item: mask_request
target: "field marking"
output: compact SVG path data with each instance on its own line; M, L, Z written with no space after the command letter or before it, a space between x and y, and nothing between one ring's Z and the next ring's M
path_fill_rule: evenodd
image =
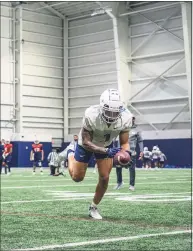
M3 189L28 189L32 188L53 187L82 187L95 186L97 185L93 183L91 184L85 184L82 182L81 181L80 185L75 184L71 185L73 184L65 185L54 185L54 184L50 186L44 185L46 186L42 185L44 186L39 185L33 186L21 186L7 187L5 186L0 188ZM192 181L167 181L165 182L150 182L149 181L148 186L151 185L169 184L171 184L188 183ZM137 183L137 185L147 185L147 183ZM115 185L118 183L112 183L108 185L112 186L110 185Z
M181 231L177 231L161 233L148 234L140 235L125 237L121 237L105 239L101 239L88 241L80 242L68 243L59 245L50 245L32 248L15 249L11 249L11 251L31 251L44 250L60 248L75 247L91 245L99 244L110 243L120 241L129 241L138 239L155 237L160 236L176 235L180 234L191 233L191 230L185 230Z
M29 203L44 202L48 202L59 201L74 200L82 200L84 199L85 201L85 197L80 197L82 198L71 198L55 199L51 199L39 200L19 201L15 201L1 202L1 204L11 204L15 203L13 204L17 203L19 204L22 203Z
M80 196L78 197L70 197L66 198L66 197L58 199L48 199L32 200L15 201L9 201L1 202L1 204L16 204L29 203L46 202L60 201L73 200L81 200L89 198L89 196L85 197L80 197ZM171 195L183 194L192 193L190 192L182 192L180 193L173 193L157 194L152 194L136 195L137 196L154 196ZM118 193L116 194L121 196L125 194L126 195L128 195L128 193ZM63 191L63 193L69 193L69 196L71 192L69 191ZM94 193L93 194L92 193L90 197L93 197ZM134 194L133 196L131 192L132 197L136 197L135 196ZM57 191L60 193L62 193L62 191ZM49 190L45 192L51 192ZM108 193L104 195L111 194L109 193ZM107 199L105 196L104 199ZM72 192L76 193L75 191Z
M65 177L58 180L52 179L54 180L49 179L45 179L35 180L32 179L28 180L1 180L1 186L8 183L29 182L51 182L49 183L57 182L55 183L70 181L74 182L73 181L72 179L66 178ZM150 179L155 179L156 181L158 180L163 181L167 181L171 178L168 177L142 177L138 177L137 180L141 180L146 181ZM179 179L176 177L172 177L173 180L176 181L190 181L188 182L192 181L187 178L184 179ZM87 177L83 180L86 181L86 180L93 181L98 181L97 178L93 177ZM115 181L117 180L116 176L115 178L110 178L111 181Z
M150 195L144 196L144 195L128 196L123 197L115 198L115 200L118 200L130 202L148 202L153 203L166 202L183 201L187 201L191 200L191 196L185 195L169 195L165 194L163 195L156 196L154 195Z

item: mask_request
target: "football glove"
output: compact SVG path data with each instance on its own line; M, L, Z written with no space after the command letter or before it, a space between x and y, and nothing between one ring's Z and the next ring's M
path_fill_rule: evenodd
M131 167L133 163L131 156L131 152L130 151L126 151L130 156L131 159L127 166L125 166L125 169L127 169Z
M109 158L113 158L116 154L117 153L122 149L120 148L107 148L107 151L106 152Z

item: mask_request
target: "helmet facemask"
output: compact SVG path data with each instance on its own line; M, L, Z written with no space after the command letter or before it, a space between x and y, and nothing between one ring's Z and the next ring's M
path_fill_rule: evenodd
M116 123L117 121L121 116L121 114L122 106L118 107L109 107L109 105L105 104L101 109L101 113L103 120L107 123Z

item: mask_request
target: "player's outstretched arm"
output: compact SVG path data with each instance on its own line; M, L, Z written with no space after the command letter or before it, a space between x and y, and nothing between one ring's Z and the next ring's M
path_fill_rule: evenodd
M93 136L93 132L91 131L89 131L84 128L82 128L82 136L81 134L82 138L83 146L86 150L96 153L105 154L107 153L107 149L103 147L100 147L96 145L93 143L92 142Z

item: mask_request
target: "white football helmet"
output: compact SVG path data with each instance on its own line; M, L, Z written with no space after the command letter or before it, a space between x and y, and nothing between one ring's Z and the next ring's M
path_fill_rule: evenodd
M39 140L36 139L34 142L35 144L39 144Z
M6 139L5 142L5 144L10 144L10 139Z
M144 147L144 151L148 151L148 147Z
M157 150L157 146L154 146L153 149L155 152Z
M105 122L110 123L115 123L121 115L122 110L123 108L123 104L120 99L120 95L117 89L107 89L101 94L100 99L100 112L102 117Z

